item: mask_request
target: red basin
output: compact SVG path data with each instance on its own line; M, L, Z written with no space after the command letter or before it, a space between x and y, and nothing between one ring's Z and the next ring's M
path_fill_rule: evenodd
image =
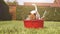
M24 27L29 28L43 28L44 26L44 20L24 20Z

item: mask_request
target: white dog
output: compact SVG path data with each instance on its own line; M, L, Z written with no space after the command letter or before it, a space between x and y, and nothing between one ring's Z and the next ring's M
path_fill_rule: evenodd
M39 21L40 17L40 16L37 10L37 6L35 4L31 4L35 7L35 10L32 10L29 15L27 19L28 20L34 20L38 19Z

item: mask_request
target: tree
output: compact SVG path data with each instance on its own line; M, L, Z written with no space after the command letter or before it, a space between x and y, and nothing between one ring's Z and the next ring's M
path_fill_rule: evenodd
M7 4L2 0L0 0L0 20L11 20L11 15L9 13L9 8Z

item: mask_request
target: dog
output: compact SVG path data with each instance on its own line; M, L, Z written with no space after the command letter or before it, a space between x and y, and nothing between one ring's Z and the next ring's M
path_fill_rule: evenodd
M27 20L36 20L36 12L35 11L31 11L28 16Z

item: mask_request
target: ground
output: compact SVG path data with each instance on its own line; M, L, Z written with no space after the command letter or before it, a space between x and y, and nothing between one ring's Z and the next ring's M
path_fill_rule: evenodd
M22 21L0 21L0 34L60 34L60 22L49 21L45 21L44 24L44 28L42 28L36 29L32 28L28 29L30 28L25 28L24 26L24 22Z

